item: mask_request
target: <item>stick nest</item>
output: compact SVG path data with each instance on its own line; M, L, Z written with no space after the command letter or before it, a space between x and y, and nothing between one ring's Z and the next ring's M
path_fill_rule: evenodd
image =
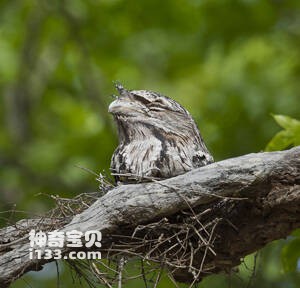
M216 255L214 244L217 238L216 227L222 222L222 218L216 216L212 221L211 208L204 210L196 211L190 206L189 209L167 218L160 219L155 222L133 227L120 227L118 234L110 235L103 235L101 252L102 260L64 260L72 269L75 278L83 279L92 287L96 287L100 283L110 288L115 283L119 284L138 278L142 278L146 286L152 282L157 286L163 272L168 276L176 286L176 280L186 280L186 272L190 275L191 286L195 283L200 281L202 277L216 271L212 260ZM100 174L99 180L101 192L83 193L72 199L62 198L58 196L51 196L56 202L56 207L45 216L25 225L15 225L16 229L13 240L23 237L32 229L47 231L59 229L71 220L73 216L88 208L100 197L114 186Z

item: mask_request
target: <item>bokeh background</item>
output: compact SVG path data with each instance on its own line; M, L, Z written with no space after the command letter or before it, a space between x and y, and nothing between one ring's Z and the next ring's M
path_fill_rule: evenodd
M112 81L119 80L127 89L144 89L158 91L175 99L188 109L194 117L209 148L216 160L264 150L269 141L280 129L270 114L283 114L300 119L300 0L136 0L0 0L0 209L1 225L5 225L7 216L17 219L44 212L55 205L50 196L73 197L79 193L98 190L98 185L95 176L77 167L82 166L97 172L109 172L110 158L117 144L116 129L107 108L115 91ZM260 252L257 258L255 277L251 278L254 255L247 257L238 274L213 276L205 279L200 287L275 287L300 287L300 265L287 269L282 263L282 254L288 242L296 239L292 237L272 243ZM12 287L56 287L56 266L48 265L43 271L36 273L32 272L16 282ZM61 264L60 279L63 287L80 287L78 282L74 283L67 269ZM297 242L290 255L300 255L300 237ZM142 282L136 281L124 287L143 287ZM159 287L173 287L171 283L164 279ZM3 211L14 210L13 214Z

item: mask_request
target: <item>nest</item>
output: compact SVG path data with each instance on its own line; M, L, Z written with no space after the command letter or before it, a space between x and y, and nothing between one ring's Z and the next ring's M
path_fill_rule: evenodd
M176 281L186 281L189 274L191 286L200 281L202 277L215 272L215 267L212 263L215 256L214 245L217 238L216 228L222 222L222 218L216 217L212 220L212 209L197 211L190 207L186 210L166 218L160 219L154 222L136 226L120 227L118 234L104 235L101 248L102 260L64 260L72 270L74 278L84 279L91 287L97 287L99 282L107 287L111 287L117 282L120 288L122 283L141 278L147 287L152 283L156 288L163 274L167 275L176 286ZM70 221L73 216L88 208L107 191L114 186L100 174L99 180L101 192L83 193L72 199L62 198L58 196L51 196L56 202L56 207L47 213L47 215L32 223L22 230L22 236L32 229L48 231L59 229Z
M103 238L101 251L105 258L98 260L66 260L68 264L75 273L76 277L83 278L92 287L96 287L99 282L107 287L112 287L117 283L125 283L140 278L145 282L145 287L152 286L157 287L162 275L168 276L175 286L177 281L186 281L187 277L187 272L190 276L190 288L204 276L215 272L215 267L212 263L216 253L214 250L214 243L218 237L216 231L217 226L221 223L223 219L217 217L213 220L207 215L211 215L211 209L207 209L198 213L191 208L189 210L181 212L168 218L159 219L159 221L133 227L121 227L118 234L105 235Z

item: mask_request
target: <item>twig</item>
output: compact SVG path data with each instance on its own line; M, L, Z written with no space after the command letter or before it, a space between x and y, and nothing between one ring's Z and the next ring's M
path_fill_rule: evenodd
M122 288L122 274L125 262L124 256L123 258L122 256L119 262L118 277L118 288Z

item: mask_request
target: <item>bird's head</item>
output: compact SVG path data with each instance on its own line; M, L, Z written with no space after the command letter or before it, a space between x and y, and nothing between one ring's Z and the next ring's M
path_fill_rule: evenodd
M152 133L157 133L172 136L177 136L185 138L198 137L198 130L190 114L179 104L175 101L167 97L155 92L144 90L134 90L130 91L125 89L122 85L117 84L116 87L120 95L116 100L111 103L109 107L109 112L114 115L114 117L118 125L120 138L132 135L138 135L142 136L144 133L147 138L147 133L142 132L149 129Z

